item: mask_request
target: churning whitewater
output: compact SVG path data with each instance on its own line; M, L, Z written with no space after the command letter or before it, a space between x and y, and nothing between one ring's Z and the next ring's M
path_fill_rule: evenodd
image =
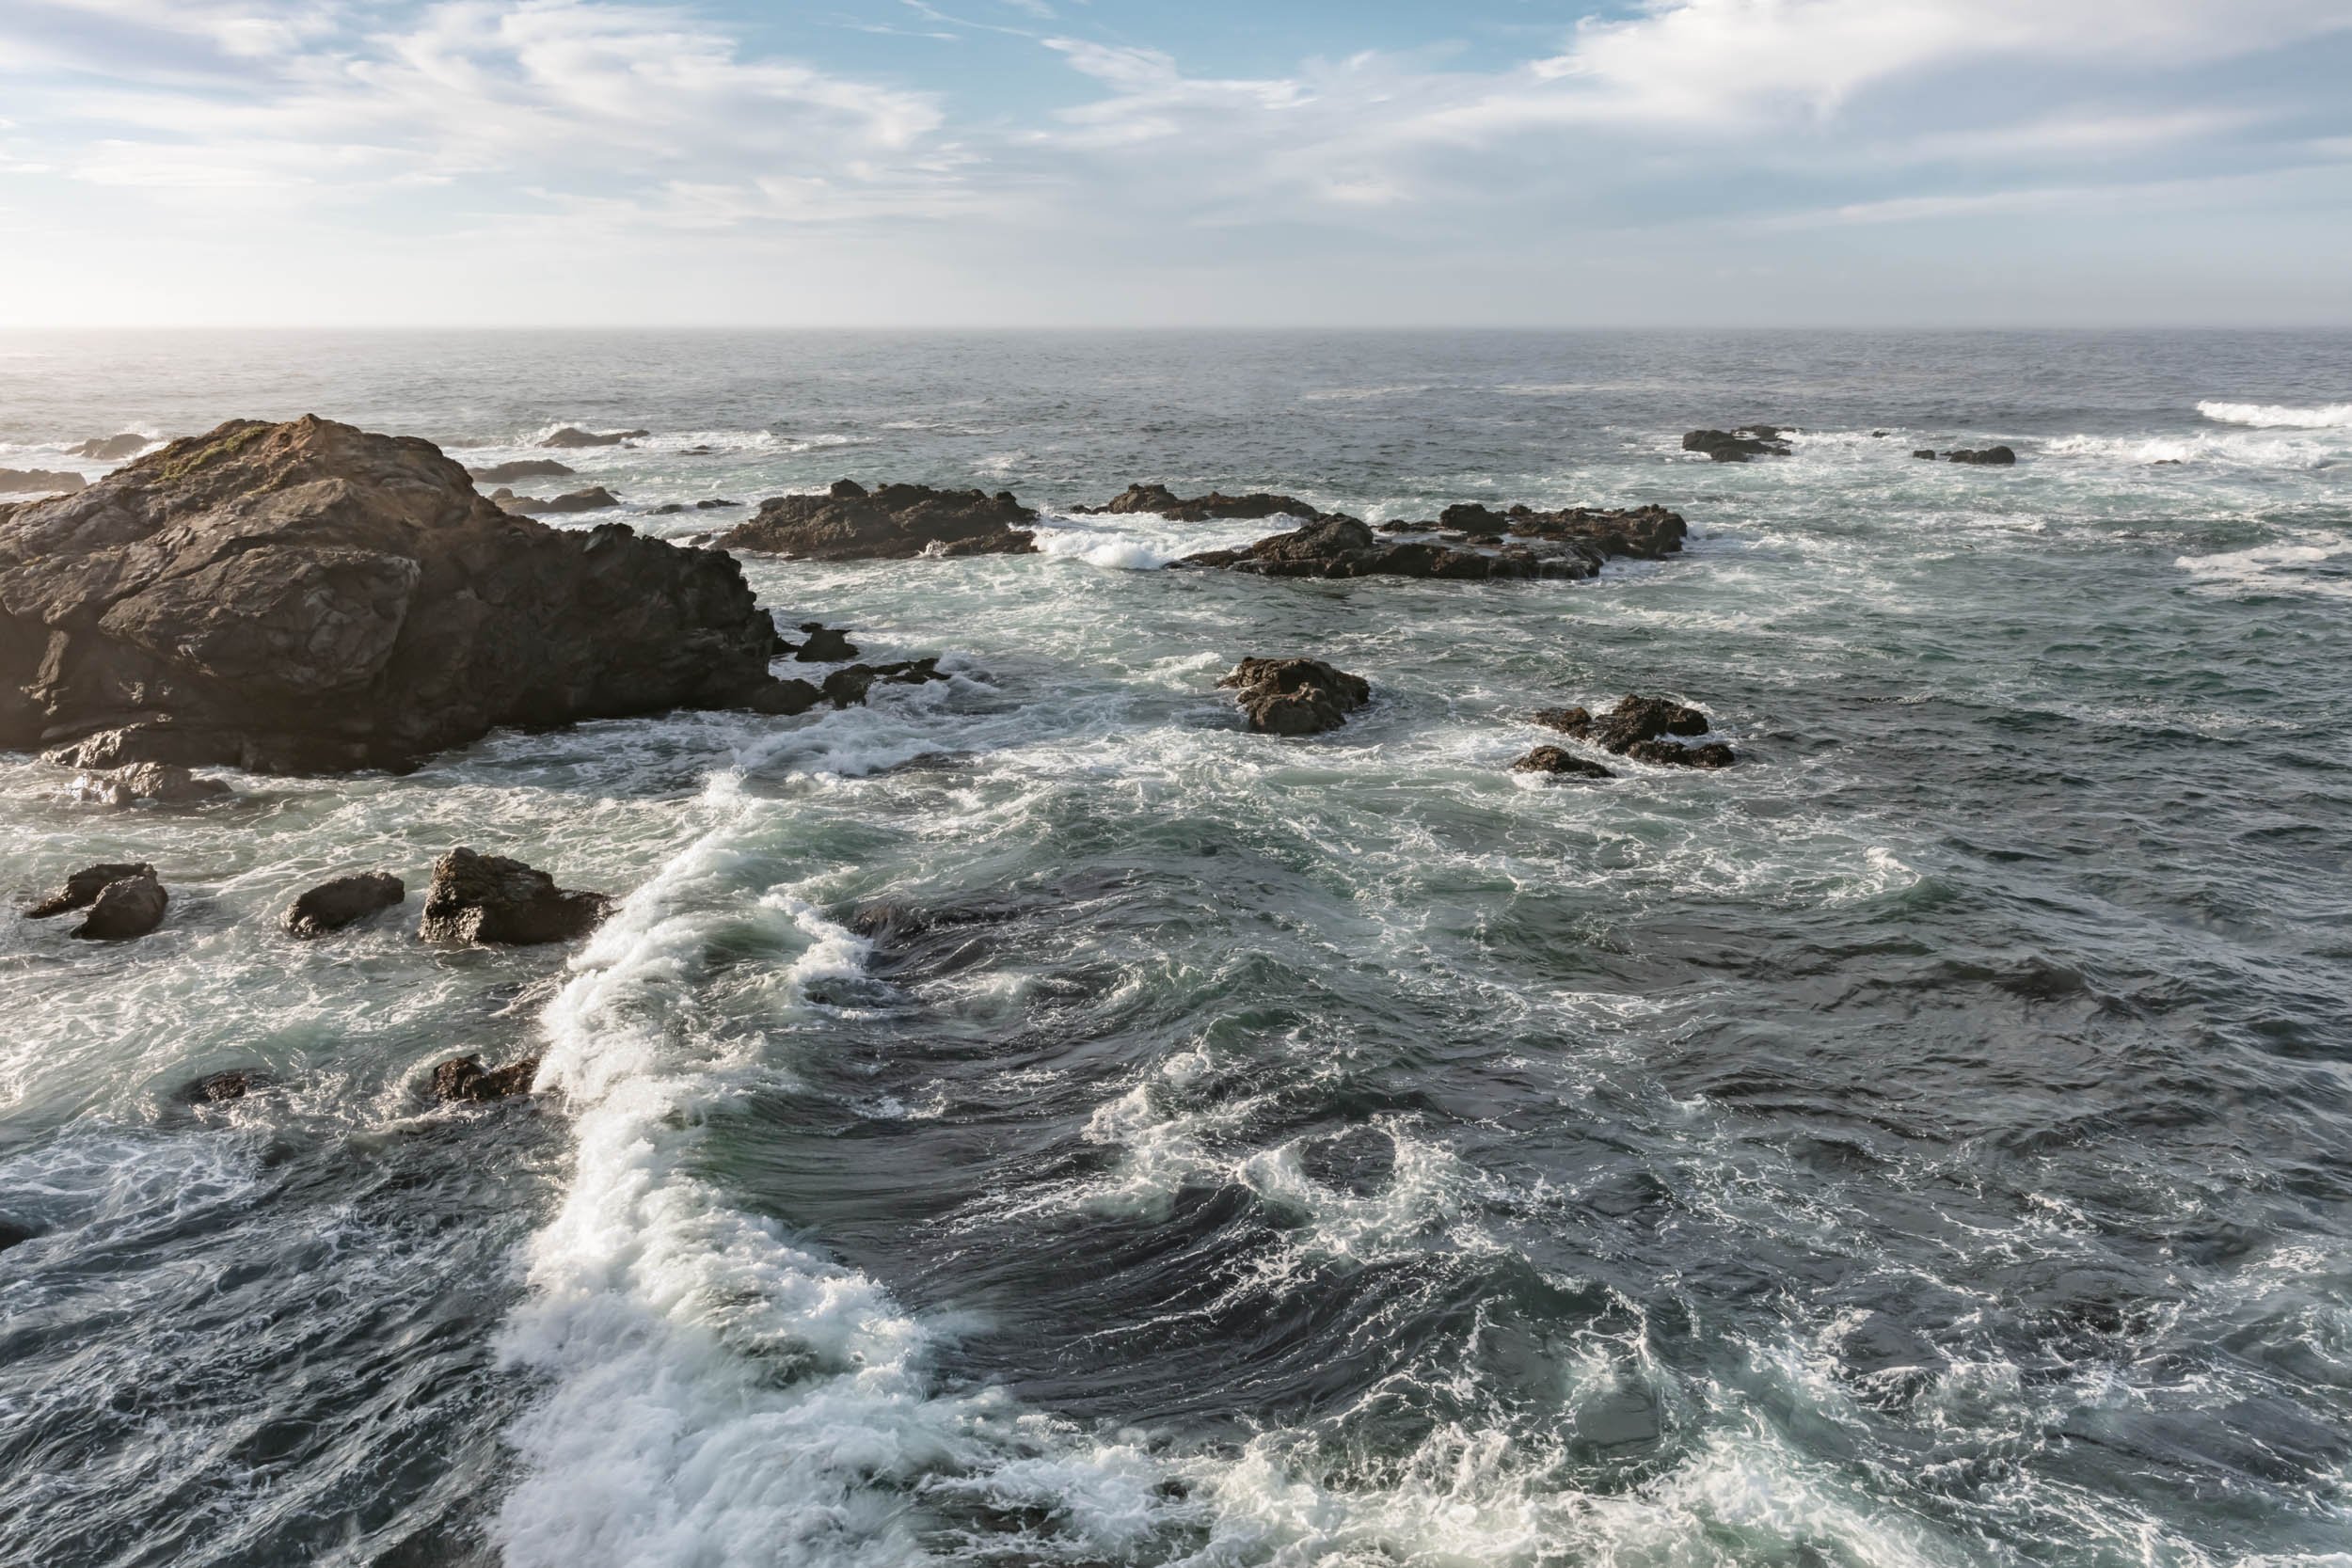
M2352 1532L2352 795L2341 718L2352 701L2352 337L2342 335L517 335L183 341L167 376L123 340L32 339L0 362L0 467L105 475L82 443L309 413L432 441L470 467L560 459L516 491L613 498L551 524L698 540L842 478L1008 491L1036 509L1035 552L829 562L739 555L778 628L836 627L870 666L936 657L936 675L794 713L694 710L492 734L403 773L218 773L230 795L115 806L29 752L0 756L15 907L93 862L151 863L172 899L152 935L97 944L11 911L0 931L0 1560L49 1565L1335 1565L2341 1568ZM1134 483L1282 496L1378 525L1478 506L1669 508L1690 525L1683 549L1569 578L1286 577L1187 564L1299 521L1091 511ZM414 936L427 867L464 844L615 896L602 926L567 946L434 946ZM1319 658L1368 681L1371 700L1322 735L1251 734L1220 677L1250 657ZM1555 712L1636 694L1690 705L1737 765L1692 768L1563 732ZM405 903L317 942L278 928L303 888L375 868L408 879ZM538 1061L533 1094L436 1102L435 1063ZM1756 422L1788 451L1715 463L1682 436ZM1612 775L1514 770L1551 744ZM545 448L564 429L647 434L599 447ZM785 659L775 673L821 682L848 658Z

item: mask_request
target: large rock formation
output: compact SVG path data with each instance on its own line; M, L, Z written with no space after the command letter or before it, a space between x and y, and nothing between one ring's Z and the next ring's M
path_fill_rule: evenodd
M594 929L611 911L613 901L603 894L559 889L550 875L506 856L485 855L461 846L437 859L419 927L419 938L430 942L532 944L567 941Z
M715 543L721 548L773 553L818 561L858 561L939 556L1036 553L1030 527L1038 516L1008 492L944 491L922 485L885 484L872 491L847 479L835 483L824 496L792 495L765 500L755 516L720 535Z
M81 475L73 471L56 470L0 468L0 494L28 495L33 494L74 493L85 489L87 483Z
M1132 483L1125 491L1104 505L1072 507L1073 515L1150 514L1186 523L1230 519L1251 520L1279 515L1294 515L1311 520L1327 515L1309 503L1286 495L1258 492L1233 497L1216 491L1196 498L1179 498L1162 484Z
M1322 660L1301 657L1279 658L1248 657L1218 682L1220 688L1234 689L1249 732L1291 736L1319 733L1344 724L1346 714L1369 704L1370 686L1363 678L1342 671Z
M233 764L267 772L398 767L504 724L540 725L689 706L780 707L768 669L774 631L730 557L641 537L621 523L569 532L502 514L434 446L309 418L280 425L242 420L149 454L78 495L0 510L0 748L54 747L68 765L101 768L136 761Z
M1682 517L1657 505L1618 512L1578 508L1541 513L1522 505L1498 513L1480 505L1449 507L1438 521L1384 523L1377 533L1359 519L1342 515L1327 515L1289 533L1269 536L1244 548L1201 552L1184 559L1186 564L1221 567L1270 576L1349 578L1377 575L1454 578L1590 578L1612 557L1659 558L1680 549L1688 529Z

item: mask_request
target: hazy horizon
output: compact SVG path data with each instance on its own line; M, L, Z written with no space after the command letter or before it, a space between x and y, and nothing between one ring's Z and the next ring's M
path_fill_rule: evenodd
M17 0L0 8L0 327L376 327L1331 328L2280 328L2352 325L2352 12L2337 1L1716 0L1472 0L1438 13L1403 4L1150 8L1126 0L846 0L826 9L660 0L460 0L362 6L333 0Z

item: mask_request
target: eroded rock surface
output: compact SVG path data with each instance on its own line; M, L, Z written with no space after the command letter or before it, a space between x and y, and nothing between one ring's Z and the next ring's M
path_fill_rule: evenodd
M484 854L461 846L436 860L418 933L428 942L506 944L534 944L566 941L590 932L609 915L614 902L604 894L560 889L548 874L508 857Z
M1609 768L1552 745L1539 745L1512 763L1512 771L1597 779L1607 779L1616 777Z
M1711 722L1703 711L1667 699L1633 695L1623 698L1610 712L1597 717L1581 706L1540 710L1532 716L1534 721L1621 755L1650 764L1711 768L1730 766L1737 758L1731 746L1719 741L1692 747L1682 742L1710 733Z
M281 916L282 928L292 936L311 939L347 927L403 902L406 892L402 879L384 872L368 872L338 878L311 888L299 895Z
M540 1065L538 1057L528 1057L500 1069L485 1070L478 1053L447 1059L435 1067L431 1081L432 1097L442 1102L475 1102L489 1101L529 1092Z
M90 907L105 887L119 880L154 875L153 865L144 863L101 863L72 873L58 891L26 908L27 918L42 919Z
M83 922L69 934L77 939L98 941L126 941L148 935L161 924L168 905L168 895L151 867L143 867L136 875L109 881L100 889Z
M143 800L167 804L184 804L225 799L233 793L230 785L221 780L197 775L183 766L149 762L110 769L86 770L75 777L71 789L76 800L116 807L128 807Z
M764 500L755 515L717 537L717 546L822 561L849 561L1035 553L1032 528L1038 515L1005 490L989 495L977 490L939 490L924 485L885 484L870 491L853 481L841 480L824 495L792 495Z
M768 688L772 628L730 557L641 537L618 522L570 532L503 514L432 445L309 418L282 424L240 420L148 454L79 494L0 510L0 748L47 748L64 765L104 769L136 762L224 763L272 772L398 767L504 724L542 725L686 707L757 706Z
M1369 682L1319 659L1248 657L1218 682L1220 688L1233 689L1249 732L1286 736L1320 733L1344 724L1346 715L1366 705L1370 699Z

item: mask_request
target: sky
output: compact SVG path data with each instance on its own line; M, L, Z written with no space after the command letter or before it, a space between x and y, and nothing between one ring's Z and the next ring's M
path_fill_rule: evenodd
M0 326L806 325L880 326L2352 325L2352 0L819 0L774 5L735 0L0 0Z

